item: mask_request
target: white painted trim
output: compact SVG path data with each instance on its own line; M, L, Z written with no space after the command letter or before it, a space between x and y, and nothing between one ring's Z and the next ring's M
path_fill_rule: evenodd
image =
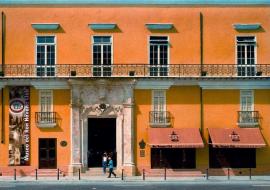
M148 51L148 65L150 69L150 36L151 37L167 37L168 41L168 51L167 49L168 54L167 57L168 55L167 60L168 60L167 67L168 77L170 72L169 70L170 68L170 36L168 35L161 35L155 34L153 35L148 35L148 49L147 47ZM158 52L158 61L159 62L159 54L160 55ZM159 75L159 71L161 70L158 70L158 77ZM160 48L157 50L160 51ZM161 64L159 63L158 64L158 66ZM150 70L149 71L149 76L150 74Z
M151 111L155 111L154 108L154 102L155 92L162 92L164 98L164 102L163 106L164 110L162 111L166 111L167 110L166 107L167 103L166 96L166 90L162 90L158 89L160 90L152 90L152 105L151 103L152 107L151 105Z
M57 53L58 49L57 44L57 39L56 35L48 34L38 34L36 35L35 36L35 51L34 60L35 58L34 62L35 61L34 65L37 66L37 45L40 45L37 42L37 38L40 37L46 37L46 36L50 37L54 37L55 40L54 43L47 43L44 45L55 45L55 66L54 64L55 68L54 66L55 70L55 76L57 72L56 68L58 67L56 67L57 63ZM45 50L45 71L46 73L47 58L46 47ZM37 74L36 72L36 68L35 71L35 75Z
M41 113L41 99L42 93L46 93L47 94L48 92L51 99L51 103L50 108L51 106L51 112L53 112L54 105L53 107L54 103L53 105L53 98L54 100L53 95L53 90L39 90L39 110Z
M240 104L240 109L238 110L242 111L246 111L247 110L242 110L242 100L241 102L242 97L246 97L247 96L243 94L246 92L250 92L251 94L251 101L252 105L251 106L251 110L249 111L254 111L254 91L252 90L240 90L240 102L239 106Z
M237 37L254 37L255 42L254 53L254 65L255 69L256 69L257 61L257 36L255 35L246 34L244 35L240 34L242 35L236 35L235 38L235 65L238 66L237 57L238 59L237 52L237 46L238 48L237 43ZM247 51L245 51L245 57L247 60ZM246 64L246 59L245 62ZM256 74L256 70L255 71Z

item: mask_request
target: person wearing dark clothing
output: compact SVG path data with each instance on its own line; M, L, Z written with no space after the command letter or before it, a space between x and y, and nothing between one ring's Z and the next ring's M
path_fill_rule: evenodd
M108 157L108 164L109 170L109 174L108 178L111 178L111 174L113 174L116 178L116 175L113 170L114 165L113 167L113 161L111 157Z

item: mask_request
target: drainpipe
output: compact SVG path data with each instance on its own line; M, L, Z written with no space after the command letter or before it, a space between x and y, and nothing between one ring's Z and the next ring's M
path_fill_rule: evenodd
M5 120L4 115L4 88L2 88L1 91L1 100L2 104L1 109L1 144L4 144L5 141L4 136L4 124Z
M2 68L2 75L4 75L4 73L5 67L4 69L5 63L5 15L3 11L1 14L1 19L2 27L1 27L2 29L1 34L2 34L1 36L2 40L1 38L2 45L1 43L2 49L1 47L2 51L2 55L1 62L2 66L1 64Z
M200 11L200 61L201 71L201 75L202 77L203 67L203 15Z
M2 74L4 77L4 70L5 58L4 54L5 56L5 15L3 11L1 14L1 21L2 25L1 29L2 27L1 36L2 56L1 58ZM5 142L4 135L4 124L5 120L4 115L4 88L2 88L1 91L1 104L2 102L1 109L1 114L2 112L1 117L1 143L3 144Z
M200 86L200 131L203 138L204 130L204 113L203 98L203 90Z
M202 77L203 67L203 15L201 11L200 13L200 61L201 71L201 75ZM203 106L203 90L200 86L200 118L201 116L200 123L200 131L203 138L204 130L204 128L203 123L204 125L204 121L203 117L204 119Z

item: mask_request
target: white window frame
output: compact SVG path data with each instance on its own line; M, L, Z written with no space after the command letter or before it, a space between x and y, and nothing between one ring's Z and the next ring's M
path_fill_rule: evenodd
M251 110L248 111L255 111L254 110L254 91L252 90L240 90L240 111L246 111L248 110L242 110L242 106L243 108L242 103L242 98L250 96L246 94L248 93L252 94L250 95L251 99Z
M150 39L152 37L167 37L168 43L168 51L167 49L168 55L168 57L167 70L168 77L169 75L170 70L169 72L170 65L169 67L170 63L170 37L167 35L148 35L148 64L149 68L151 67L150 62L150 44L151 46ZM160 72L159 71L161 70L158 70L158 75L155 77L160 76ZM158 61L160 61L159 57L160 55L158 52ZM160 66L160 64L157 65ZM150 76L150 71L149 74Z
M113 71L114 57L114 47L113 43L114 45L113 35L109 35L103 34L105 35L92 35L91 38L91 49L92 53L91 51L92 63L92 75L94 71L93 67L94 69L94 49L93 51L94 47L93 49L95 43L94 42L94 37L110 37L111 39L111 44L110 42L111 46L111 75L113 75ZM102 65L103 67L103 54L102 52L101 55ZM103 75L103 68L102 66L101 69L101 78ZM103 53L103 45L102 47L102 51Z
M163 106L164 110L162 111L166 112L166 103L167 105L166 96L166 90L152 90L152 111L159 111L161 110L156 110L154 109L155 107L154 103L156 102L154 100L156 96L155 97L155 93L160 92L162 93L164 98L164 102Z
M42 103L41 98L42 100L43 93L49 94L49 95L51 99L51 103L50 108L51 106L51 112L53 112L53 90L40 90L39 93L39 110L41 113L42 109L42 104L41 106Z
M238 37L254 37L255 42L254 51L254 65L253 65L255 68L255 75L256 73L257 57L257 36L255 35L236 35L235 38L235 63L237 67L239 66L238 63L238 54L237 49L238 45L237 40ZM246 60L245 59L245 64L243 65L242 66L242 67L249 66L246 64L247 62L247 60ZM247 59L247 53L246 51L245 54L245 58Z
M37 43L38 36L39 37L54 37L54 43L47 43L44 45L55 45L55 66L54 64L55 72L55 77L57 74L57 66L56 68L57 62L57 39L56 35L54 35L38 34L39 35L35 35L35 48L34 46L35 52L35 67L36 65L35 74L37 70L37 46L41 44ZM47 63L47 55L45 52L45 57L46 63ZM47 64L45 64L44 67L45 65L45 69L46 68ZM47 76L47 71L46 74L45 76ZM46 69L44 70L46 71ZM53 75L52 77L54 77Z

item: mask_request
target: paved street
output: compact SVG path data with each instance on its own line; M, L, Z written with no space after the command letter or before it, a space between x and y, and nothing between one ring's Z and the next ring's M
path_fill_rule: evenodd
M235 190L241 189L250 190L270 190L270 181L249 181L251 182L243 181L218 181L196 182L191 181L187 182L150 182L152 181L144 182L126 182L116 181L104 182L74 181L55 181L47 182L41 181L37 182L25 181L0 181L0 190L30 190L34 189L41 190L56 190L87 190L120 190L124 189L133 190L141 190L139 189L148 190L152 190L156 189L161 190L177 190L181 189L186 190Z

